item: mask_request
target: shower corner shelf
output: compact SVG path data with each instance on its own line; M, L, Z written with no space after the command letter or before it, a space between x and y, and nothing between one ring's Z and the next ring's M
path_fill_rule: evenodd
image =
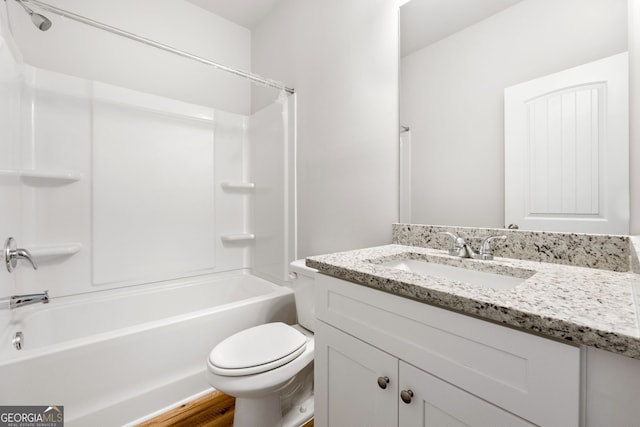
M69 171L36 170L20 170L20 178L32 181L34 184L41 183L67 183L79 181L82 177L80 173Z
M226 190L246 191L255 189L255 183L249 182L222 182L221 187Z
M82 248L82 244L73 242L71 243L58 244L50 245L34 245L29 247L29 250L32 256L36 258L54 257L61 256L71 256L79 252Z
M235 242L247 242L255 240L255 235L250 233L239 233L237 234L232 234L222 235L221 238L222 242L228 243Z
M64 184L78 181L82 178L81 174L73 171L55 170L40 170L30 169L14 170L0 169L0 176L17 176L33 185L54 184Z

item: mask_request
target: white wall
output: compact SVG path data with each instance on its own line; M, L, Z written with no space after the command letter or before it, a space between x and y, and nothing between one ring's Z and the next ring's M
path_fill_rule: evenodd
M406 57L401 62L401 125L411 126L413 158L412 222L432 224L496 227L504 227L504 170L503 91L505 87L627 50L627 0L526 0L485 20Z
M250 102L250 83L207 66L199 64L67 19L62 19L49 12L42 12L54 22L50 31L41 32L32 25L27 14L13 1L7 2L12 30L26 62L37 67L112 84L240 114L248 114ZM183 0L160 1L148 0L129 1L125 0L94 1L74 0L49 0L53 5L121 29L223 64L246 70L250 69L251 31Z
M297 37L299 32L297 18L301 5L292 0L282 0L279 5L256 26L251 31L251 61L254 72L281 81L300 92L299 88L295 87L298 65L296 52L303 48L303 42ZM257 111L272 102L274 89L253 85L251 91L252 107L253 111Z
M389 243L391 239L391 223L398 220L398 46L397 7L394 2L386 0L337 0L315 1L284 0L253 32L253 71L284 81L295 88L298 96L298 255L302 257L316 254ZM262 98L256 93L253 100L258 104Z

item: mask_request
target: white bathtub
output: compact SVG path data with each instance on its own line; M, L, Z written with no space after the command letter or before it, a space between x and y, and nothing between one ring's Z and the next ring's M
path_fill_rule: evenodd
M279 286L247 274L202 277L171 283L54 299L47 305L40 304L13 310L11 323L3 330L0 342L0 405L64 405L66 426L117 426L122 425L209 389L204 374L208 352L220 341L231 334L248 327L271 321L295 322L294 296L289 288ZM10 342L18 330L24 334L24 346L20 352Z

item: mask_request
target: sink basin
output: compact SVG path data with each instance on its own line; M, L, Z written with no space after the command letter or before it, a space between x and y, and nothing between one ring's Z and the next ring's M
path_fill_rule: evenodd
M402 259L384 262L380 265L421 275L447 279L464 283L475 286L486 288L503 290L513 288L522 283L534 273L523 270L513 269L515 274L510 276L508 273L500 274L491 272L481 271L423 260L409 259ZM517 277L523 276L522 272L531 274L524 274L529 277Z

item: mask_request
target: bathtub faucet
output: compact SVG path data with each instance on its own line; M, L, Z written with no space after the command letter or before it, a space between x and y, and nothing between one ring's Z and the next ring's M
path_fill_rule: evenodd
M49 299L48 290L42 293L38 294L15 295L3 300L2 308L6 308L7 301L9 309L13 309L24 306L39 303L49 303Z

